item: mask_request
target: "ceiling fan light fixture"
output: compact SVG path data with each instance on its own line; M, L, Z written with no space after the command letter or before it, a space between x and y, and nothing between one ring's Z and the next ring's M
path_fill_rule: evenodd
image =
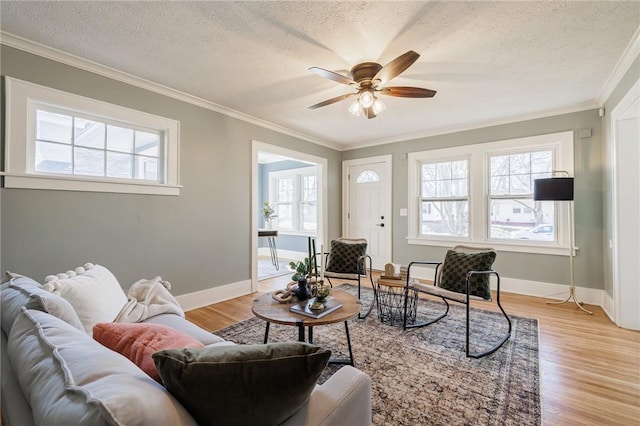
M372 106L373 110L376 115L383 111L387 108L386 104L381 100L377 98L376 98Z
M370 108L373 104L375 100L375 97L372 92L368 90L363 90L359 97L359 101L360 105L364 108Z
M356 100L349 106L348 111L355 116L360 116L362 110L360 104L358 100Z

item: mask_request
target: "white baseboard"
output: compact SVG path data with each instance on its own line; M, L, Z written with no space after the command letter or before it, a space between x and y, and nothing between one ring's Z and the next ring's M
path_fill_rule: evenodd
M191 293L176 296L177 300L185 312L191 310L212 304L221 302L251 293L251 279L238 282L219 286Z
M568 296L569 292L569 285L542 282L518 279L501 276L501 292L507 292L538 297L562 300ZM579 300L587 304L603 306L603 301L606 294L603 289L594 289L583 287L576 287L577 296ZM411 275L421 279L433 280L434 276L435 268L419 267L413 267ZM493 275L491 278L491 286L495 291L496 285L496 280Z
M616 322L614 318L614 305L613 298L606 293L607 292L603 292L603 299L602 308L611 321L614 323Z
M185 312L190 310L231 299L251 293L251 280L246 280L191 293L175 296ZM541 282L511 278L501 276L501 291L544 298L548 298L561 300L568 296L569 289L568 285ZM578 299L587 304L601 306L612 320L613 300L601 289L594 289L582 287L576 287ZM412 276L421 279L433 280L435 268L419 267L413 267ZM290 251L283 251L282 258L293 255L298 257L302 253ZM491 282L492 289L496 288L496 280L493 276ZM269 252L267 247L266 256Z

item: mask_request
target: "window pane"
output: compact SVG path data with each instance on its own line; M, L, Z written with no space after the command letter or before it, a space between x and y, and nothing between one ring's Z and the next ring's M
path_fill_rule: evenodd
M132 175L133 155L127 154L123 154L111 152L107 152L107 176L110 177L123 178L127 178L131 179Z
M302 198L301 196L303 202L309 202L316 201L316 176L303 176L303 183Z
M468 236L468 201L449 201L435 202L423 201L421 207L421 212L420 227L422 235L459 236L459 237Z
M55 143L36 141L35 164L35 170L39 172L51 173L72 174L72 164L71 145L66 145Z
M356 179L356 183L362 183L379 182L379 178L378 174L373 171L369 170L367 170L360 173L359 174Z
M509 195L509 175L506 176L497 176L491 178L491 195Z
M135 159L136 165L134 178L137 179L153 181L158 181L158 161L156 158L152 158L136 156Z
M151 133L139 131L135 131L135 153L153 157L158 157L159 147L159 135Z
M451 162L445 162L443 163L437 163L437 178L438 180L449 179L451 178Z
M436 195L436 182L434 181L426 181L422 183L422 197L435 197Z
M104 151L100 150L83 148L74 148L74 174L80 175L99 176L104 176Z
M527 175L514 175L510 176L510 194L532 194L532 190L531 186L530 175L526 174Z
M464 179L455 179L451 181L451 195L454 196L465 196L465 198L468 194L468 182L466 178Z
M541 152L535 152L531 153L531 173L550 173L552 170L552 164L553 160L552 151L543 151Z
M289 203L293 201L293 178L283 178L277 180L277 188L278 188L276 196L277 196L277 202L282 203Z
M52 113L45 111L37 110L36 125L36 139L41 140L70 144L72 139L72 117L65 115Z
M530 153L523 153L519 154L513 154L509 156L510 166L510 174L514 175L515 174L526 174L530 173Z
M105 125L106 124L84 119L76 118L74 121L74 145L83 146L103 149L105 144Z
M439 197L450 197L451 195L451 181L449 180L444 180L440 181L440 180L436 182L436 196Z
M436 178L436 166L435 162L430 164L422 164L422 180L425 181L434 181Z
M107 125L107 149L117 151L125 152L129 153L133 152L134 133L133 129L129 129L111 125Z
M491 171L491 176L504 176L509 174L509 156L505 155L497 156L491 157L490 163Z
M303 230L307 230L312 231L317 229L317 223L316 214L317 210L315 202L314 204L303 204L302 209L302 219L301 221Z
M503 199L499 200L491 200L490 211L490 228L489 237L497 239L527 240L544 241L555 241L554 224L555 216L554 212L555 204L551 201L534 201L531 199Z
M275 206L277 212L277 216L278 228L282 228L291 229L293 228L293 222L292 205L288 204L280 204Z

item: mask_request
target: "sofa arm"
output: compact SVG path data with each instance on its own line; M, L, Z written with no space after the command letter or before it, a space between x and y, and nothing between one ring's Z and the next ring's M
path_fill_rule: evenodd
M372 421L371 406L371 379L367 374L351 366L344 366L333 375L322 385L316 386L307 403L282 424L287 425L326 426L333 425L370 426Z

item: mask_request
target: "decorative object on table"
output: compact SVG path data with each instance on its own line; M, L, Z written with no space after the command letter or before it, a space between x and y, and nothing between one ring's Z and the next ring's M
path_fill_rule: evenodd
M385 266L385 271L383 275L382 274L380 278L390 280L388 279L395 280L401 280L401 276L400 272L398 272L395 264L391 263L387 263Z
M315 300L320 303L324 303L327 299L330 294L331 290L331 286L327 283L324 282L321 278L314 287L314 292Z
M277 290L272 293L272 298L276 301L280 303L291 303L293 300L295 291L297 290L297 282L293 282L288 283L286 288L284 289Z
M262 215L265 222L265 227L270 228L271 228L271 224L273 219L277 217L274 207L267 201L264 201L262 211Z
M293 281L298 283L297 291L293 294L300 300L308 300L311 296L308 287L307 277L309 273L310 269L310 261L308 257L301 261L296 262L292 261L290 262L289 267L295 272L291 278Z
M568 219L570 238L570 245L569 249L570 255L570 284L568 297L564 300L557 302L546 302L549 304L562 304L572 300L580 309L589 314L593 313L583 307L583 302L579 301L576 296L576 288L574 282L574 235L573 212L574 188L574 178L569 176L569 173L565 171L553 171L551 178L538 179L534 180L534 190L533 199L536 201L569 201L568 212L569 217ZM553 176L558 174L567 174L564 177Z
M323 302L318 310L311 307L315 302L315 298L307 301L301 302L293 305L289 308L291 312L301 314L316 319L321 318L341 308L343 304L333 299L328 299Z

